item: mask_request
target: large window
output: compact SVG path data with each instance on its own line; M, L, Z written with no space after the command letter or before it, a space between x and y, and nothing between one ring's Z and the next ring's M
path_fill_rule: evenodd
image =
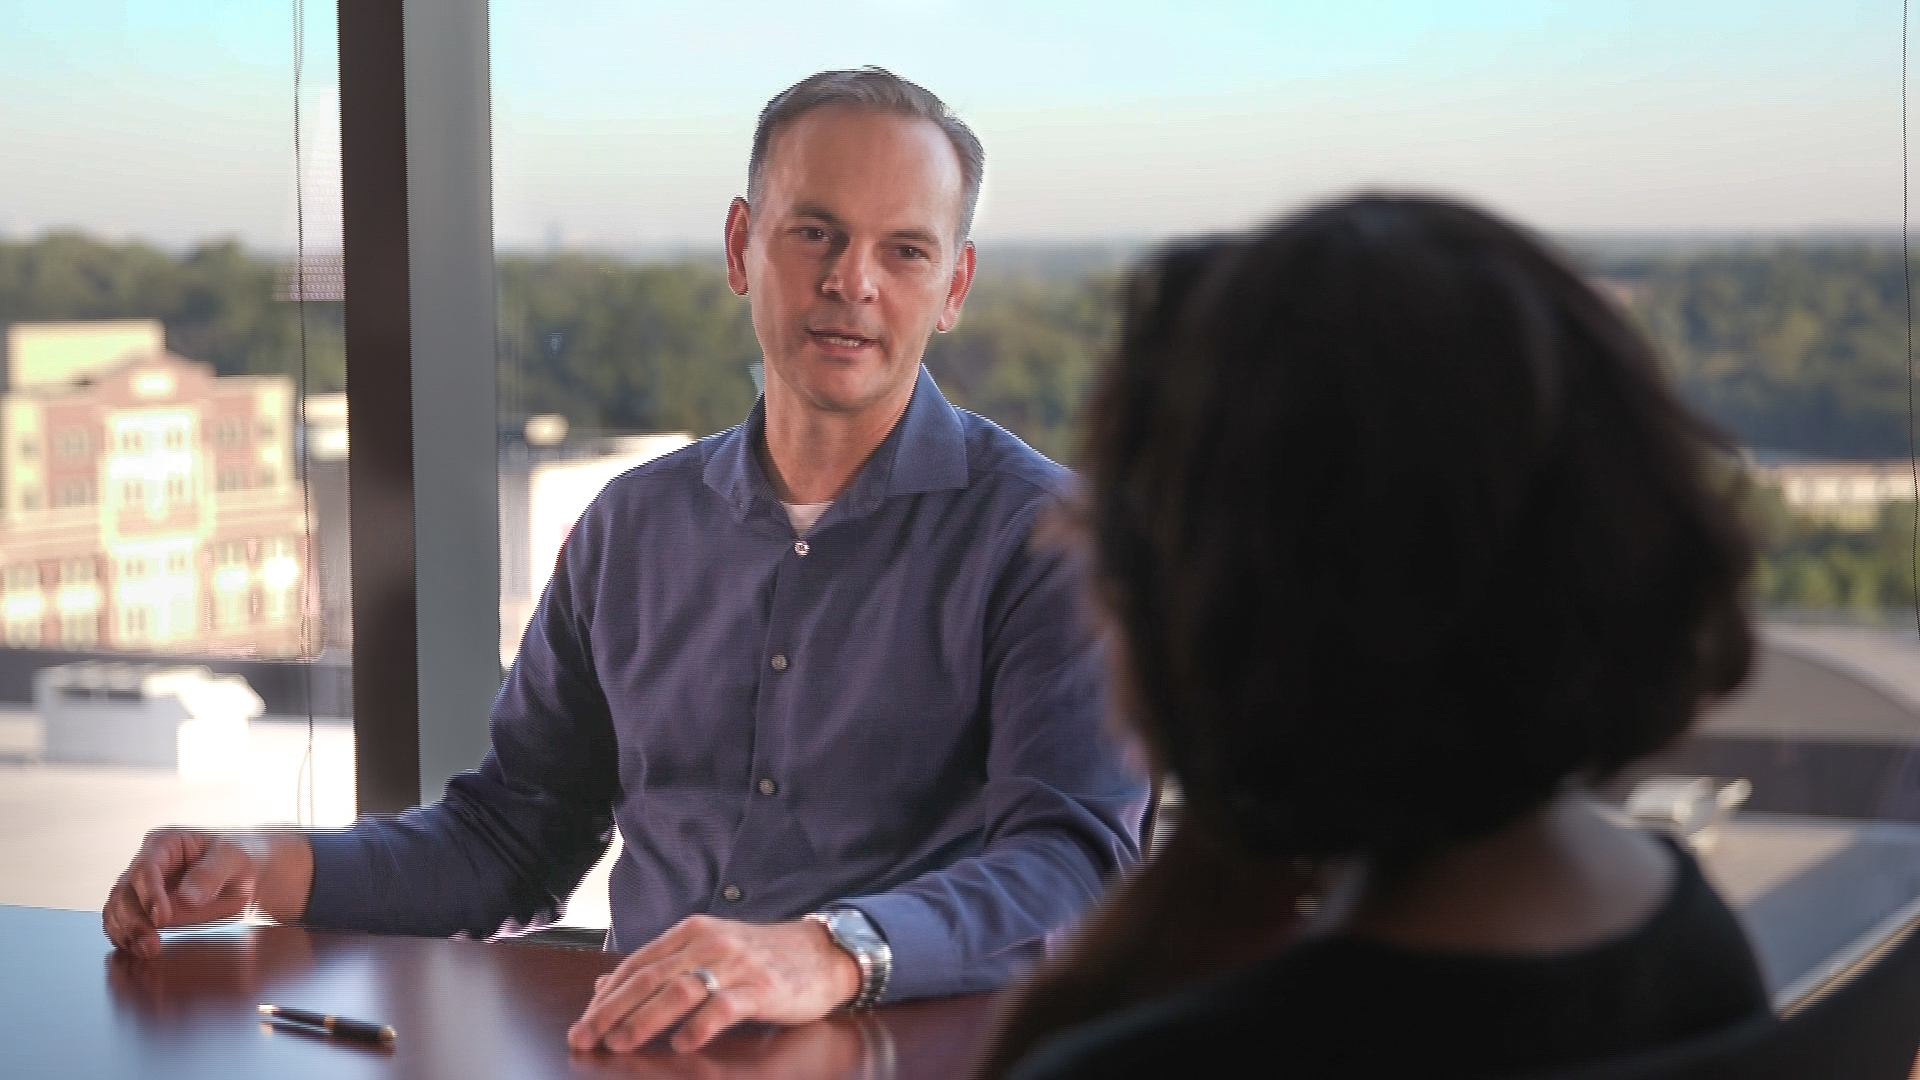
M289 8L172 0L108 5L9 5L0 12L0 35L14 47L0 106L11 165L0 183L0 329L6 348L0 403L0 841L0 903L96 908L149 827L346 823L354 808L346 558L343 367L337 37L331 4L308 4L297 97L294 26Z
M1710 712L1689 742L1608 793L1620 801L1648 774L1705 779L1646 789L1634 809L1729 818L1698 838L1710 869L1755 928L1769 976L1782 992L1920 894L1920 635L1914 631L1899 215L1897 14L1865 5L1286 5L1251 3L1160 9L1097 4L903 3L750 5L728 10L496 0L492 7L502 506L502 663L509 663L573 518L604 481L631 463L739 422L755 398L758 352L745 304L727 291L719 244L728 200L742 192L753 119L770 95L817 69L878 63L941 94L984 138L988 181L977 223L980 275L958 330L934 340L925 361L948 395L1072 464L1079 399L1113 328L1111 284L1130 260L1159 239L1250 225L1331 194L1386 186L1464 195L1549 233L1654 337L1683 392L1742 444L1763 561L1754 587L1765 651L1750 690ZM571 917L604 921L604 884L589 880Z
M959 328L934 340L925 361L949 397L1072 465L1081 397L1112 331L1115 277L1156 241L1245 225L1356 188L1412 188L1468 196L1549 233L1653 337L1681 390L1739 442L1762 559L1753 587L1764 652L1749 689L1710 710L1689 740L1606 792L1626 809L1696 833L1708 867L1754 929L1769 976L1784 995L1920 897L1920 635L1911 625L1914 492L1908 438L1895 29L1881 5L1396 4L1323 8L1247 3L1165 11L1089 4L903 3L747 5L726 10L500 0L492 5L500 534L500 661L508 665L577 512L618 471L740 421L757 396L759 354L746 304L727 290L718 245L727 202L742 191L753 118L770 95L819 68L882 64L946 97L985 140L989 179L975 228L982 270ZM148 826L344 822L352 812L344 346L333 10L311 5L298 94L289 16L268 6L140 0L113 6L12 5L0 11L0 37L21 47L0 93L10 163L0 185L0 836L0 901L92 908ZM604 922L605 881L596 875L575 899L570 921Z

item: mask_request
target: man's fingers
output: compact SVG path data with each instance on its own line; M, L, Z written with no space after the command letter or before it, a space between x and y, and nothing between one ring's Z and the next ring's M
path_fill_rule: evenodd
M129 871L130 884L139 901L148 921L157 927L168 925L171 914L164 875L158 858L143 851Z
M656 938L629 955L622 968L653 965L685 950L689 945L703 937L711 935L720 922L707 916L695 915L684 919Z
M568 1034L569 1044L582 1051L599 1046L618 1051L636 1049L670 1031L675 1050L696 1050L736 1023L753 1019L795 1024L824 1016L853 995L847 985L846 958L815 925L801 922L762 927L707 918L698 924L689 919L682 949L648 964L639 952L597 982L593 1001Z
M569 1031L569 1043L579 1049L590 1049L600 1044L606 1034L655 993L667 973L656 964L640 963L636 954L628 957L615 971L596 981L596 990L587 1008Z
M569 1045L582 1050L600 1045L621 1052L643 1046L705 1006L712 994L691 971L700 967L718 973L725 987L727 975L742 958L737 940L739 925L705 916L691 916L623 961L615 971L596 980L593 998L581 1017L568 1032ZM715 1011L693 1037L700 1046L738 1019L734 1012L748 1005L735 994L728 1005Z
M129 876L151 923L159 928L177 924L173 900L170 894L170 881L205 852L211 837L183 830L165 829L148 833L129 870Z
M149 957L157 953L159 944L158 938L126 874L124 874L111 893L102 913L103 929L115 947L138 956Z
M676 1051L688 1052L700 1049L723 1031L751 1015L740 993L722 990L712 994L687 1017L672 1037L671 1044Z
M135 900L151 919L156 901L152 889L152 878L148 873L148 865L153 857L151 850L151 837L141 847L122 876L121 882L132 894Z
M124 933L127 924L124 910L127 905L126 899L129 888L124 873L111 891L102 909L102 929L111 942L118 948L125 947Z
M609 1049L617 1051L631 1050L645 1045L681 1021L707 1001L710 995L705 986L689 972L667 980L660 989L609 1031L602 1040Z
M140 956L151 956L159 951L158 929L230 914L244 907L246 896L207 908L236 873L244 873L250 886L251 865L237 845L221 844L211 834L181 829L161 829L148 833L128 867L114 887L102 909L102 926L116 946ZM243 864L236 870L235 857Z
M173 892L187 908L201 908L228 893L224 898L238 901L243 905L251 895L252 860L236 843L213 843L180 879Z

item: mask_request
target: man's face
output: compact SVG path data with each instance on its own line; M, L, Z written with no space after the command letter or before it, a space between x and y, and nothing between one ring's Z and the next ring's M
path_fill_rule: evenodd
M957 238L963 186L960 162L945 134L932 122L831 108L808 113L779 130L768 151L755 206L736 200L728 220L729 277L734 289L749 296L755 330L766 360L769 397L790 393L802 407L839 414L897 406L910 394L929 335L956 322L973 269L972 249Z

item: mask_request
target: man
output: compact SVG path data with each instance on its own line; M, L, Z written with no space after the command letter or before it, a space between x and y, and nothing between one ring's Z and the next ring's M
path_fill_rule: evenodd
M432 807L360 822L347 832L226 839L172 829L151 834L102 912L112 941L143 956L159 947L154 929L232 914L250 899L279 921L394 932L483 936L550 918L619 828L625 847L611 874L611 950L636 950L605 979L568 1038L578 1048L632 1049L669 1030L684 1051L739 1021L807 1022L843 1006L1000 987L1133 858L1146 792L1101 730L1102 674L1069 555L1033 544L1034 524L1058 499L1066 474L1002 430L948 405L919 364L930 334L955 325L974 273L975 252L967 237L983 174L980 143L931 93L877 69L816 74L771 101L755 131L747 198L734 200L725 225L729 281L749 302L766 363L765 395L745 423L612 481L576 526L492 714L493 751Z

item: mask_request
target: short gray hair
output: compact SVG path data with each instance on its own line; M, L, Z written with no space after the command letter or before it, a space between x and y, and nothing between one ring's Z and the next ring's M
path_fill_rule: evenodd
M824 71L808 77L772 98L761 112L755 129L749 163L747 200L750 206L757 202L765 162L773 139L781 127L816 109L839 107L929 121L939 126L953 146L961 166L963 186L959 236L963 242L970 234L984 174L984 149L976 134L933 93L876 65L858 69Z

